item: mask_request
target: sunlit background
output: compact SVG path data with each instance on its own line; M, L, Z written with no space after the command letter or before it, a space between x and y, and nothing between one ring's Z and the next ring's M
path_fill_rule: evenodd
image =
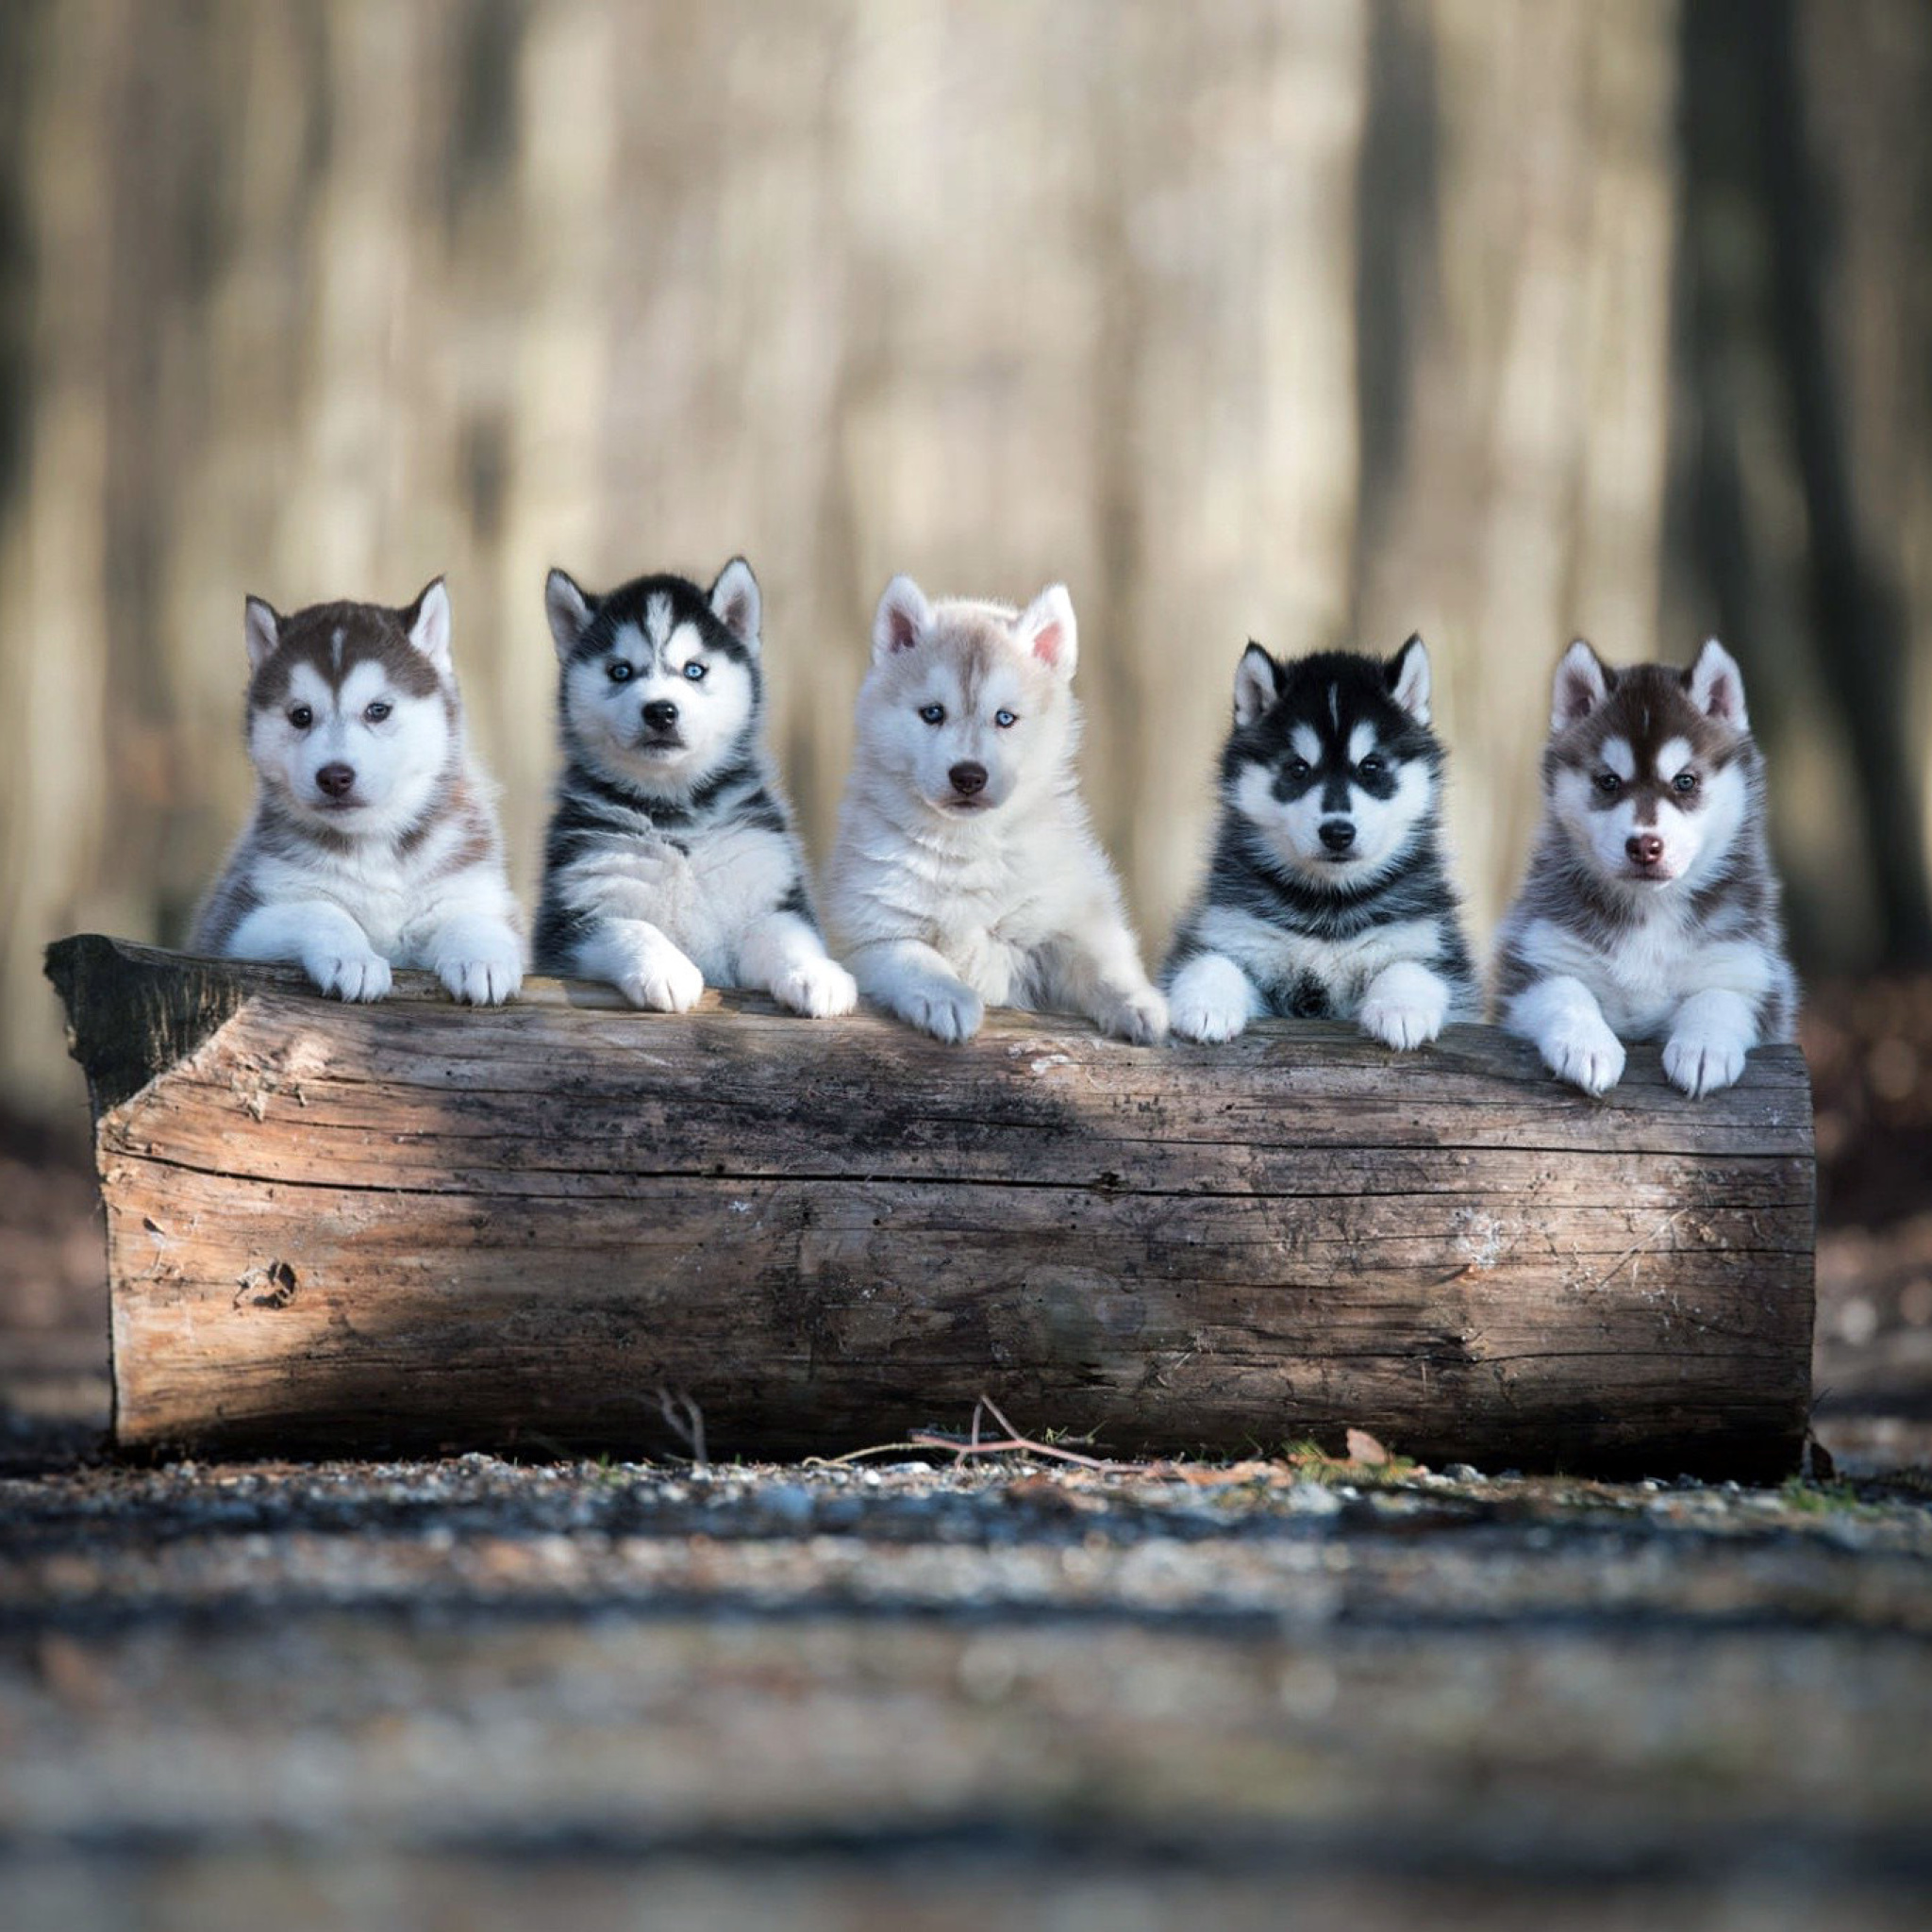
M1201 857L1234 661L1249 635L1281 651L1429 639L1452 759L1457 865L1485 942L1526 848L1554 657L1579 631L1613 658L1688 656L1713 630L1740 657L1774 775L1777 834L1807 966L1859 970L1928 954L1924 745L1932 726L1932 10L1916 0L1576 0L965 4L619 4L619 0L7 0L0 37L0 1096L15 1118L81 1117L41 948L80 927L175 941L249 795L239 733L242 597L404 599L448 572L463 684L528 891L553 758L543 571L561 562L593 586L664 566L705 575L742 550L763 583L778 753L817 855L831 833L873 603L888 575L1019 600L1063 577L1081 614L1088 791L1156 956Z

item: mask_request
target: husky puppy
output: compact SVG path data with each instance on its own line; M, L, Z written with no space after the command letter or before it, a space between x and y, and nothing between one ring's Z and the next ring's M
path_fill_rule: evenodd
M1523 888L1499 934L1497 993L1502 1024L1535 1042L1553 1074L1594 1095L1606 1092L1622 1076L1625 1039L1661 1039L1667 1077L1693 1097L1735 1083L1752 1046L1793 1039L1797 984L1785 955L1777 883L1766 848L1763 765L1749 728L1741 675L1730 655L1712 638L1688 672L1655 664L1612 669L1581 639L1571 645L1556 673L1551 732L1542 761L1544 813Z
M708 592L676 575L643 576L601 596L586 592L561 569L550 572L545 604L560 667L559 724L564 761L548 834L534 952L541 969L610 982L639 1008L687 1011L708 984L761 989L793 1011L817 1018L850 1012L858 1001L853 977L828 957L810 905L802 853L763 745L759 591L748 563L734 558Z
M1455 894L1443 864L1439 811L1443 749L1430 727L1428 655L1421 638L1412 636L1391 659L1329 652L1283 662L1251 642L1236 670L1233 728L1222 753L1220 816L1207 882L1178 928L1164 970L1174 1032L1199 1041L1225 1041L1262 1015L1351 1019L1390 1047L1411 1048L1434 1039L1446 1021L1475 1018L1480 1004Z
M440 577L404 609L344 601L279 615L259 597L245 600L245 636L251 673L246 703L246 741L258 784L253 818L196 915L192 944L208 955L299 963L321 991L347 1000L378 1000L391 990L392 965L426 966L458 1001L496 1005L515 995L524 973L519 914L506 877L501 836L489 788L465 745L459 699L450 657L451 606Z
M862 991L890 1012L945 1041L965 1040L980 1027L986 1004L1079 1010L1113 1036L1146 1044L1165 1036L1166 1005L1146 977L1112 871L1091 827L1077 791L1078 711L1070 688L1078 647L1075 614L1064 586L1046 589L1023 613L1002 604L964 599L930 603L909 576L889 584L874 615L872 666L858 696L856 745L829 879L833 913Z

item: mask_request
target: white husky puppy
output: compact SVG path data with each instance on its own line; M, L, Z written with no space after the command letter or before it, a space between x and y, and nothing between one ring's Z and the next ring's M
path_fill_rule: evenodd
M830 909L862 991L886 1009L942 1041L963 1041L980 1027L986 1004L1079 1010L1113 1036L1146 1044L1165 1037L1167 1007L1145 974L1115 876L1089 824L1077 789L1078 711L1071 691L1077 643L1075 614L1063 586L1044 590L1024 612L992 602L947 599L932 605L908 576L890 583L874 615L872 666L858 698L856 748L829 877Z
M489 787L466 747L450 649L450 601L439 577L406 609L342 602L279 615L261 598L246 600L245 631L250 668L245 735L258 787L253 817L195 918L192 944L205 954L298 963L322 991L348 1000L378 1000L391 989L392 965L427 967L458 1000L491 1005L512 998L522 982L520 918L505 874L502 841Z
M1557 671L1550 738L1543 756L1544 815L1523 888L1498 936L1497 991L1502 1024L1535 1042L1553 1074L1594 1095L1609 1090L1623 1074L1625 1040L1662 1040L1666 1076L1693 1097L1735 1083L1753 1046L1793 1038L1798 988L1785 953L1777 880L1767 851L1763 763L1750 731L1740 671L1714 638L1687 672L1657 664L1610 668L1581 640L1572 644Z
M750 566L740 557L727 563L708 591L675 574L641 577L600 596L584 591L561 570L550 573L545 601L559 663L559 727L563 758L547 841L535 947L541 968L609 981L637 1007L686 1011L708 984L758 988L799 1014L824 1018L852 1011L858 994L850 974L828 957L812 912L803 855L764 742L759 592Z

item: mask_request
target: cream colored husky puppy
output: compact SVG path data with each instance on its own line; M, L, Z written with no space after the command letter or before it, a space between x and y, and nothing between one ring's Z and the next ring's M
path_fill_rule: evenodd
M1078 710L1071 690L1078 642L1074 612L1064 586L1049 587L1024 612L997 603L959 599L930 603L908 576L889 584L874 619L873 663L858 698L856 745L829 879L829 911L861 991L886 1010L945 1041L962 1041L979 1029L986 1004L1079 1011L1120 1039L1150 1044L1166 1035L1167 1005L1146 976L1113 872L1091 829L1077 791Z

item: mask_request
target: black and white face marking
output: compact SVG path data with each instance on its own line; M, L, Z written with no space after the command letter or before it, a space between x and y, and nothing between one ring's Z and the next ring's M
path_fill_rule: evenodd
M685 579L664 576L640 579L602 597L591 597L562 571L553 571L546 586L546 607L561 668L561 698L567 733L594 762L650 791L688 790L720 768L738 751L752 725L759 702L759 596L750 568L739 558L726 566L708 594Z
M1676 674L1656 665L1613 673L1581 639L1566 654L1557 675L1547 775L1554 812L1599 875L1642 892L1705 874L1730 845L1749 808L1748 783L1735 755L1747 724L1740 673L1720 644L1710 640L1690 673Z
M449 689L451 621L447 591L439 578L406 610L350 605L317 607L283 620L260 599L246 600L246 638L252 671L248 724L249 755L264 781L297 817L351 836L391 836L412 825L425 809L449 761L457 729Z
M1428 730L1428 664L1422 640L1413 638L1388 662L1333 652L1281 664L1252 643L1237 670L1234 732L1224 766L1224 785L1235 809L1254 826L1274 858L1308 881L1337 891L1352 890L1376 877L1400 858L1433 806L1440 751Z

